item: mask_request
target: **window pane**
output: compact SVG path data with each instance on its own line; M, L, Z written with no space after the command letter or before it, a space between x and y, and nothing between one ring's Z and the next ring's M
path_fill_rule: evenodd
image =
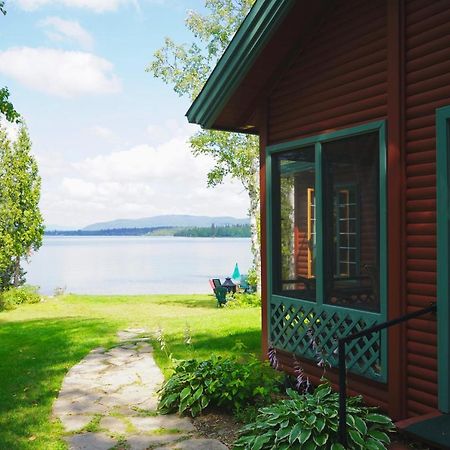
M274 292L280 294L297 298L315 300L316 295L315 272L316 250L316 212L315 189L315 155L314 146L277 155L274 159L274 216L273 220L274 240L275 261L274 266Z
M325 228L324 243L324 274L325 302L373 311L379 311L379 239L378 235L379 223L379 170L378 135L373 133L322 144L323 165L324 221Z

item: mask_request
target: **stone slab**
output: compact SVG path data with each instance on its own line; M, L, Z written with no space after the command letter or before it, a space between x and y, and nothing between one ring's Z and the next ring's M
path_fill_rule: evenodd
M69 450L109 450L117 444L117 441L111 438L107 435L103 433L84 433L64 438L68 444Z
M91 421L93 417L92 415L62 415L59 417L66 431L71 432L77 431L83 428L88 425Z
M127 443L131 450L145 450L149 447L153 447L156 445L162 445L172 443L183 439L186 436L181 436L178 434L168 434L166 435L132 435L127 438Z
M126 434L125 433L127 429L127 425L124 420L119 419L121 418L108 416L109 417L103 417L100 422L99 426L101 427L99 428L105 429L113 433L124 434Z
M173 415L168 415L164 416L142 417L129 417L130 421L137 430L141 432L145 432L152 431L160 429L173 430L178 430L181 432L191 432L195 430L194 426L190 420L186 418L181 418L177 416Z

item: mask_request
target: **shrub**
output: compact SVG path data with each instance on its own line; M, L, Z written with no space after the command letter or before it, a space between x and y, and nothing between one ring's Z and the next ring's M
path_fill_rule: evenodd
M241 293L237 293L233 295L235 296L229 298L226 304L226 306L230 308L251 307L261 307L261 296L258 294Z
M345 450L338 442L338 394L331 391L330 384L326 383L321 385L311 394L301 395L291 389L287 391L289 398L267 407L260 408L256 421L246 425L241 429L239 438L235 443L234 449L256 449L260 450L267 449L281 450L290 449L314 449ZM379 450L386 449L390 442L388 434L394 427L390 418L375 412L376 408L363 406L361 397L349 397L347 401L347 413L348 449L356 449Z
M37 303L40 301L40 297L38 293L38 287L34 286L25 285L25 286L15 288L15 287L10 288L0 294L0 310L10 310L16 308L18 305L26 303Z
M180 413L189 413L194 417L209 406L219 406L224 409L232 411L239 411L247 405L254 403L261 405L267 403L271 398L271 394L278 391L277 386L277 381L269 367L262 363L255 360L245 364L239 363L232 358L213 357L207 360L201 361L193 359L181 362L175 369L174 373L159 391L160 398L158 408L162 415L176 411Z
M255 267L254 266L248 270L247 281L252 288L256 291L258 282L258 273Z

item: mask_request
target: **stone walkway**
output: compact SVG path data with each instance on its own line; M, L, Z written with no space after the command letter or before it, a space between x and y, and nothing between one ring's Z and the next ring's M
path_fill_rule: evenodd
M228 450L225 445L214 439L203 439L197 435L195 428L189 418L181 418L176 415L158 415L156 411L157 405L156 391L163 381L163 377L152 356L152 349L146 338L138 338L146 331L141 329L129 329L118 333L121 344L107 351L102 348L94 349L78 364L70 369L65 378L58 398L53 407L53 414L60 419L67 432L66 440L70 450L102 450L115 449L144 450L148 449L163 450Z

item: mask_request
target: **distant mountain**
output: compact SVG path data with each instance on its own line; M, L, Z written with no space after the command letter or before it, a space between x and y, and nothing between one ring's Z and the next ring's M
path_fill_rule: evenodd
M107 222L94 223L82 229L86 231L92 231L109 229L136 228L174 227L208 227L213 224L217 226L232 225L242 225L249 224L249 218L237 218L225 216L219 217L184 215L162 215L152 217L136 219L119 219Z

